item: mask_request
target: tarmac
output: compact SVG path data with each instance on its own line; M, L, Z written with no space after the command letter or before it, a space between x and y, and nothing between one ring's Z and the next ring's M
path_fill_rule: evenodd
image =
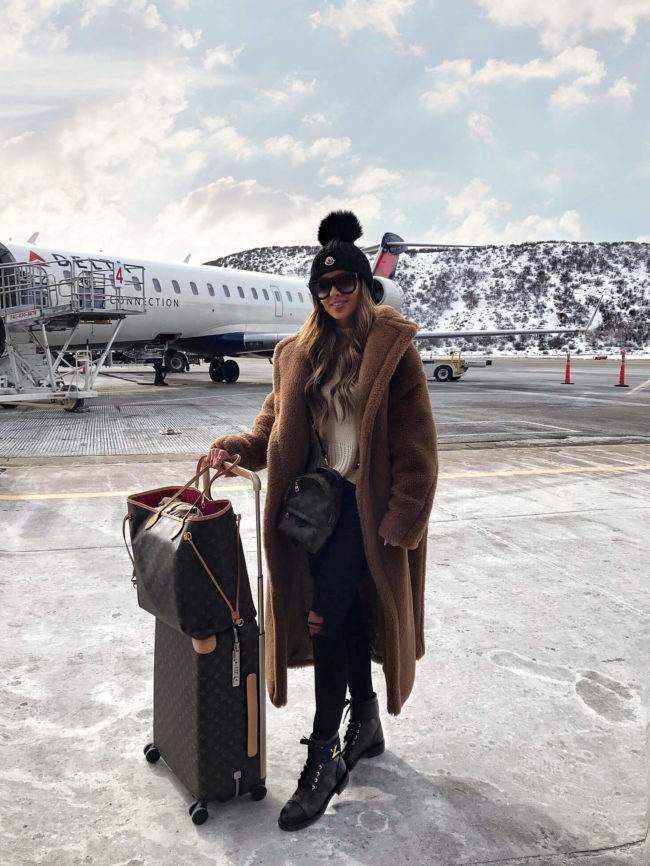
M464 381L429 386L441 442L441 475L430 523L426 597L426 654L418 664L415 689L399 717L382 714L388 749L381 757L359 763L347 788L316 825L295 834L277 828L279 810L293 791L307 752L297 741L311 730L313 706L311 669L289 671L289 705L279 710L267 703L268 795L257 803L246 797L210 807L210 820L197 828L186 813L192 799L162 762L149 766L141 752L152 730L153 618L138 607L120 529L127 492L187 480L198 455L221 430L248 429L269 388L270 365L244 361L238 384L210 383L204 370L169 378L170 388L152 388L150 371L117 371L105 378L100 399L81 414L29 407L0 412L1 599L0 821L2 866L126 866L331 864L465 866L532 864L536 866L648 866L650 659L650 361L628 363L629 389L615 389L617 366L585 359L573 365L575 386L563 386L564 368L560 361L499 359L492 368L471 369ZM252 492L240 479L222 479L219 489L240 511L250 574L254 574L255 547ZM374 685L385 708L383 675L375 665Z

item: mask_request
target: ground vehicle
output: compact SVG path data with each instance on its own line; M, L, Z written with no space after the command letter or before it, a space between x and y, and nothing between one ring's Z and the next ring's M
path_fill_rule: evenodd
M487 356L473 356L469 358L462 356L461 350L453 350L450 355L437 355L433 352L420 353L428 380L434 379L438 381L455 381L461 378L470 367L486 367L492 365L492 358Z
M427 377L427 379L434 379L441 382L460 379L468 369L468 364L463 358L460 350L453 350L450 356L445 356L423 357L423 363Z

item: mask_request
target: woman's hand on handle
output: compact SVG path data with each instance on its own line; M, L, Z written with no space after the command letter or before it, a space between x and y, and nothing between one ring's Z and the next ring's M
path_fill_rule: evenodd
M220 471L223 467L223 461L232 462L233 458L226 450L217 448L209 448L207 456L207 462L210 467ZM225 477L235 477L233 472L226 472Z

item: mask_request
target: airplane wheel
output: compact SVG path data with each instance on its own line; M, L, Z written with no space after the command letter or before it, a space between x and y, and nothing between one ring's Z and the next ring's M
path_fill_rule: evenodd
M451 367L447 365L443 365L435 369L434 376L436 380L441 382L448 381L453 377L453 371Z
M235 382L238 380L240 372L239 365L233 360L227 360L224 364L224 378L226 382Z
M171 372L177 373L184 372L186 368L184 356L179 353L175 353L169 358L168 363L169 368Z
M221 359L213 359L210 363L209 372L210 378L215 382L219 382L223 381L224 375L224 365Z

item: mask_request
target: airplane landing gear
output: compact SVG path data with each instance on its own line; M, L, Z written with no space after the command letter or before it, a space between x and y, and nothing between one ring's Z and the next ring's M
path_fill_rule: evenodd
M217 382L223 381L224 375L224 363L222 358L213 358L210 362L209 370L209 374L212 381Z
M223 366L224 370L224 378L226 382L235 382L239 379L240 370L239 365L233 360L226 360Z
M225 361L221 358L216 357L211 360L209 368L209 374L212 381L217 382L223 381L230 382L236 382L240 374L240 370L239 366L235 361L230 359Z

